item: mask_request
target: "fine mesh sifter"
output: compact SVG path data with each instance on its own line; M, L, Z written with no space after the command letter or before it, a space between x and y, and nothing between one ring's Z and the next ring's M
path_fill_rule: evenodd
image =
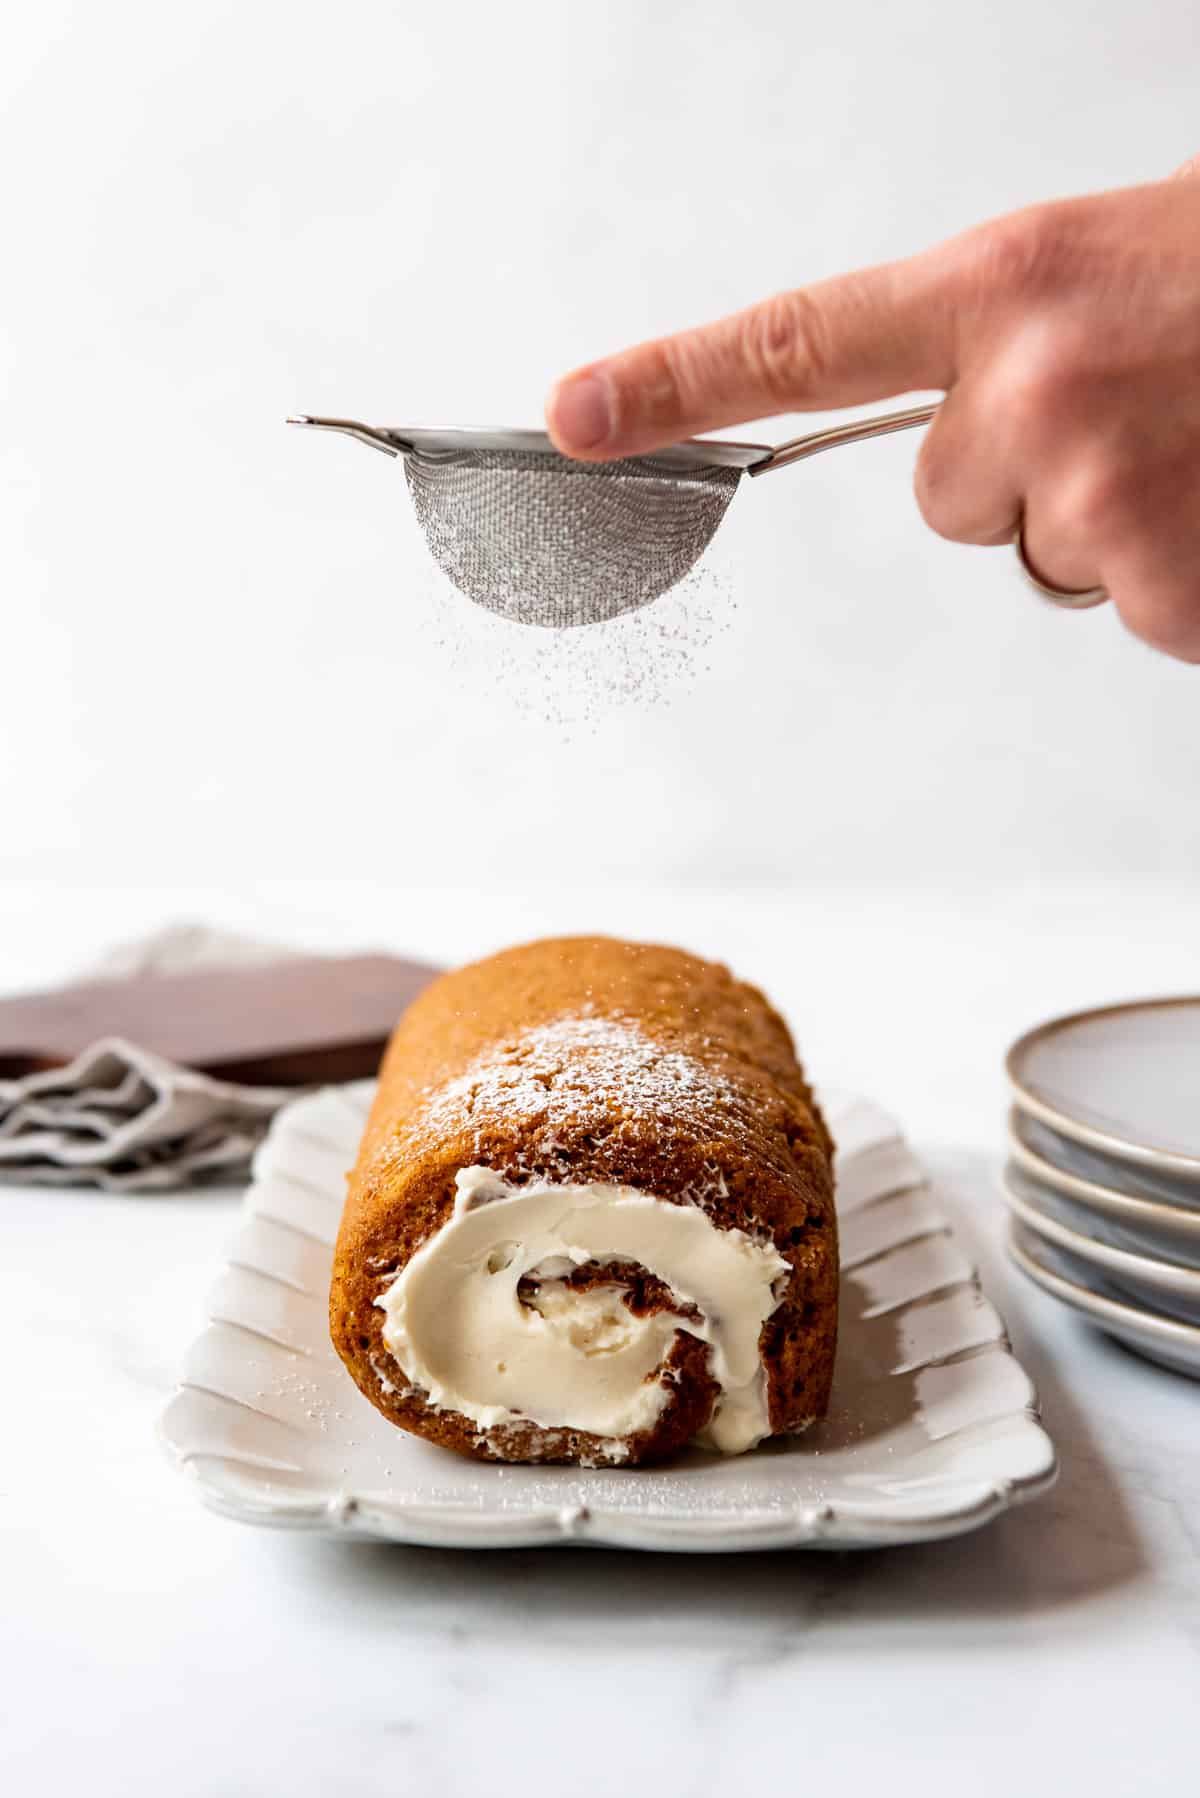
M560 455L544 431L372 427L347 419L298 415L290 423L343 433L403 460L409 491L429 549L446 576L469 599L516 622L559 628L602 622L644 606L674 586L693 568L710 544L744 472L754 477L831 448L924 424L934 416L936 405L924 405L825 429L774 447L757 443L692 439L647 456L602 463L583 463Z

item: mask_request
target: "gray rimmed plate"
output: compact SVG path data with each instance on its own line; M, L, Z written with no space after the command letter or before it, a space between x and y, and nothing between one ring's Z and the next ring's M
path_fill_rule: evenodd
M1018 1106L1060 1134L1104 1155L1178 1179L1200 1182L1200 997L1186 997L1132 1002L1073 1014L1050 1021L1023 1035L1009 1051L1005 1066Z
M1098 1275L1126 1301L1200 1327L1200 1269L1160 1259L1096 1237L1089 1232L1089 1219L1068 1202L1039 1187L1010 1163L1002 1179L1003 1194L1010 1211L1035 1234L1072 1255L1077 1263Z
M1011 1221L1008 1245L1010 1258L1031 1281L1145 1358L1171 1370L1200 1380L1200 1328L1133 1306L1094 1277L1090 1271L1044 1237L1036 1235L1014 1217Z
M1177 1204L1146 1196L1130 1182L1121 1188L1089 1178L1054 1163L1038 1151L1049 1132L1015 1110L1010 1114L1008 1144L1010 1163L1040 1190L1055 1194L1087 1217L1087 1233L1122 1247L1193 1266L1200 1266L1200 1205ZM1110 1181L1118 1176L1116 1171L1108 1171Z
M666 1466L643 1470L505 1466L468 1461L395 1429L360 1395L331 1348L327 1323L327 1282L345 1182L372 1094L369 1085L324 1091L281 1112L258 1156L238 1233L210 1299L210 1322L188 1353L180 1389L161 1422L164 1439L209 1506L244 1521L443 1546L498 1547L583 1543L690 1552L803 1547L850 1548L935 1539L968 1530L1053 1483L1054 1449L1037 1418L1035 1393L953 1232L951 1217L889 1118L865 1100L832 1098L826 1105L837 1140L842 1264L841 1338L830 1417L813 1432L731 1459L692 1450Z

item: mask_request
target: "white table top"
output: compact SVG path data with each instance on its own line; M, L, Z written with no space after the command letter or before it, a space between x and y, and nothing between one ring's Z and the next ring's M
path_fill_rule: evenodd
M7 1418L0 1486L0 1655L4 1656L0 1764L17 1792L230 1795L673 1792L700 1798L741 1785L840 1792L1177 1794L1193 1781L1200 1663L1200 1387L1139 1362L1021 1283L1000 1256L1001 1051L1020 1028L1059 1008L1143 992L1200 989L1195 893L1158 886L965 892L611 894L383 895L276 883L250 891L7 890L0 899L0 986L16 989L68 973L110 940L183 915L323 945L380 943L448 959L558 926L663 936L726 955L780 999L819 1078L872 1092L898 1114L954 1202L1041 1397L1064 1467L1057 1491L971 1536L929 1547L852 1555L679 1558L565 1550L478 1554L354 1545L249 1529L205 1513L152 1435L237 1200L229 1194L134 1199L5 1188L0 1310Z

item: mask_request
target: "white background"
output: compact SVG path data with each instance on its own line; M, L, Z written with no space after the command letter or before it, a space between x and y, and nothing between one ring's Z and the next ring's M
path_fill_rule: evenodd
M655 704L589 700L582 728L551 722L553 665L529 644L492 656L483 622L432 582L398 467L351 444L285 430L289 410L337 411L383 421L537 423L549 380L583 358L845 266L901 253L1031 198L1159 176L1200 147L1194 0L868 3L339 4L42 4L7 11L0 48L0 164L5 170L1 383L0 873L69 881L344 876L387 889L496 880L868 881L880 872L938 880L1197 871L1200 866L1200 675L1136 646L1109 615L1059 616L1026 593L1007 553L951 548L924 530L909 496L913 438L858 447L744 488L720 532L717 635L688 668L668 663ZM596 643L597 688L612 651Z

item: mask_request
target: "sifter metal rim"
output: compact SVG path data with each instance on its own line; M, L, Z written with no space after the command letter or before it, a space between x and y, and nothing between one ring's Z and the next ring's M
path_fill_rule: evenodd
M551 456L568 467L589 468L596 464L574 463L556 449L547 431L528 429L452 427L364 426L356 421L298 415L287 422L341 431L380 449L399 455L413 449L427 456L450 455L465 451L513 451ZM698 438L683 441L632 460L649 460L684 472L719 467L747 470L773 454L771 445L732 440L709 440Z

